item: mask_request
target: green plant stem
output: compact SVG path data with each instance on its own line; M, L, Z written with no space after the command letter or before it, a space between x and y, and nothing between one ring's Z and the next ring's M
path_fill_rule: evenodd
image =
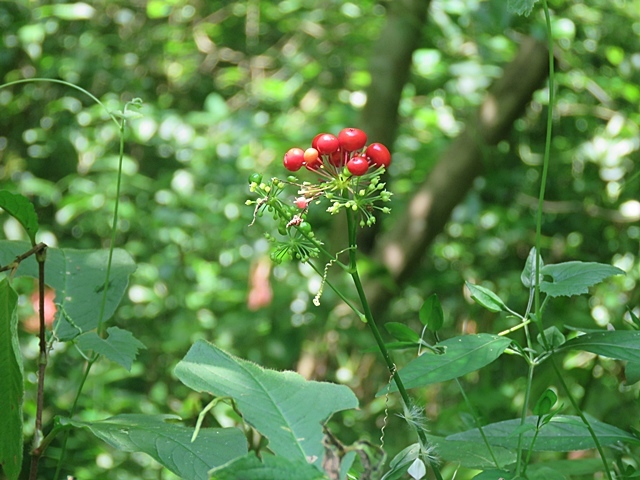
M572 406L578 414L588 430L593 440L602 462L608 480L613 480L613 478L604 451L594 430L575 399L571 393L562 373L560 369L557 365L554 358L552 356L550 360L557 378L561 384Z
M103 293L98 320L97 333L102 337L104 333L103 324L112 263L119 212L119 204L124 152L124 143L126 119L123 117L121 123L118 123L120 134L119 160L117 176L116 195L113 218L111 239L107 264ZM83 377L78 387L74 401L68 417L72 418L75 414L82 391L92 368L99 358L99 355L94 355L91 359L87 361ZM70 430L66 430L64 436L60 455L56 469L54 480L58 479L65 454ZM124 110L126 114L126 104Z
M502 469L495 455L491 445L488 440L481 424L479 416L470 400L469 399L459 379L457 377L455 380L458 386L468 408L470 412L473 417L477 427L484 442L497 469Z
M83 377L79 385L71 408L69 412L69 418L72 418L75 414L82 391L92 368L93 364L97 361L98 357L94 357L87 362ZM62 461L66 453L66 451L70 430L65 430L61 450L53 480L58 480L62 466Z
M527 355L526 358L529 364L529 368L525 393L521 416L521 420L520 424L521 426L525 424L528 410L528 406L530 401L534 370L535 370L535 365L531 360L530 355ZM524 435L524 433L520 433L518 437L517 450L516 448L517 460L515 473L517 478L521 473L521 469L523 468L522 461L522 446Z
M45 317L45 275L46 245L39 250L35 254L38 265L39 279L39 344L38 377L36 407L34 450L31 455L30 475L29 476L30 480L36 480L38 475L38 468L39 460L42 454L41 444L42 436L42 415L44 407L44 385L45 375L48 357L46 340L45 335L46 330Z
M406 411L411 412L412 403L395 365L381 335L373 317L357 268L357 247L356 243L357 231L357 224L354 218L354 213L351 209L347 209L347 225L349 241L349 271L357 291L367 323L374 337L388 369L394 380L403 402ZM442 476L436 463L430 458L427 459L431 467L437 480L442 480ZM429 443L423 430L419 428L415 428L422 446L426 447Z
M90 97L94 102L102 107L116 124L120 129L120 123L115 116L99 99L89 92L81 87L63 80L54 79L46 78L32 78L28 79L17 80L0 85L0 89L14 85L20 84L41 82L50 83L54 83L61 84L79 91Z

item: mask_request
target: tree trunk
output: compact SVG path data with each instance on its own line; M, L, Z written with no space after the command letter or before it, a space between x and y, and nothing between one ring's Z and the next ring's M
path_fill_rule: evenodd
M435 236L442 231L454 207L464 199L474 180L482 171L482 149L489 145L495 145L507 136L515 120L523 114L533 95L548 75L548 52L545 45L531 38L524 38L518 56L505 69L503 75L489 90L475 117L469 121L464 131L441 156L428 177L415 191L407 209L394 228L379 240L373 253L374 258L384 266L390 275L392 281L383 282L379 279L370 279L367 286L370 302L375 311L379 312L387 303L391 284L400 285L407 280L415 267L420 264Z

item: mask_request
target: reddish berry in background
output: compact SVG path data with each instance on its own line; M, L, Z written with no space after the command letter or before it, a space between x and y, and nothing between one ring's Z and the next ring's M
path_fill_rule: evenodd
M344 154L341 149L338 149L338 150L329 155L329 160L332 165L336 167L340 167L344 166Z
M369 158L376 167L384 166L386 168L390 165L391 161L391 155L387 147L382 144L378 143L373 143L366 148L365 153L366 157Z
M340 145L339 141L337 137L331 134L322 134L315 139L317 151L321 154L331 154L335 152L339 149Z
M367 137L365 133L361 130L356 128L345 128L339 133L338 138L340 146L343 150L351 152L363 148L366 143Z
M304 150L295 147L288 150L284 156L283 162L286 169L293 172L297 171L301 168L304 163Z
M352 175L356 176L360 176L364 175L367 171L369 167L369 163L366 157L362 156L355 156L349 160L346 165L348 170L350 171Z

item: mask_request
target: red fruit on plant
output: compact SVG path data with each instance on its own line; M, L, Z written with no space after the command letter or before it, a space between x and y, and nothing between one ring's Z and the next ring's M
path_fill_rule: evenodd
M319 133L321 134L317 134L313 139L311 143L311 147L317 149L317 142L319 138L323 135L325 134L323 133Z
M314 148L309 148L304 151L304 159L306 167L311 170L315 170L319 168L322 164L322 160L319 156L318 150Z
M293 172L298 171L302 166L304 162L304 151L299 148L295 147L288 150L284 156L283 162L286 169Z
M322 134L315 138L316 146L315 146L320 154L331 154L338 150L340 146L340 143L337 137L331 134Z
M356 176L360 176L364 175L367 171L369 167L369 163L366 157L358 155L359 156L355 156L348 161L346 165L348 170L350 171L352 175Z
M340 149L338 149L338 150L330 154L329 159L330 163L336 167L340 167L344 166L344 152Z
M365 151L365 155L371 160L374 166L378 167L383 166L386 168L390 165L391 161L391 155L387 147L380 143L373 143L367 147Z
M366 143L367 137L365 133L361 130L356 128L345 128L339 133L338 138L340 146L344 150L352 152L363 148Z

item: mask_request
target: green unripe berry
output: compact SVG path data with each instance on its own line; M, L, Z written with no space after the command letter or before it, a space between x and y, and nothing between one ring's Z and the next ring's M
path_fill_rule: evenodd
M249 183L253 183L260 184L262 181L262 175L261 175L257 173L252 173L249 177Z

